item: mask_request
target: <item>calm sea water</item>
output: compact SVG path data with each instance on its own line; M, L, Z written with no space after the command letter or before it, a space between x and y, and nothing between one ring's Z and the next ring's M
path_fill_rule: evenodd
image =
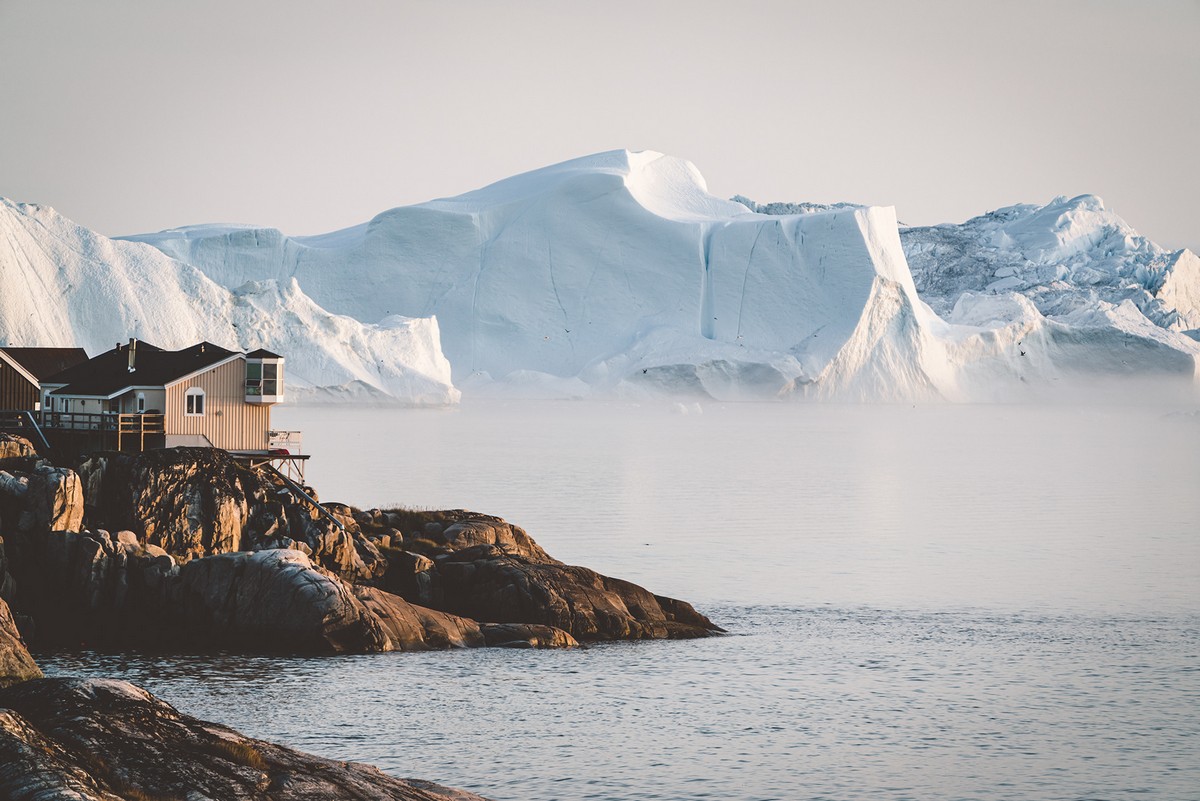
M90 653L39 655L47 673L128 677L192 714L327 756L372 762L397 775L430 778L505 801L596 799L1200 799L1200 413L1183 407L870 407L751 405L690 407L527 403L468 405L458 411L280 409L276 424L304 429L312 480L324 498L368 506L466 507L502 515L524 526L550 553L697 603L732 634L704 641L605 645L571 652L479 651L307 659L218 656L164 658Z

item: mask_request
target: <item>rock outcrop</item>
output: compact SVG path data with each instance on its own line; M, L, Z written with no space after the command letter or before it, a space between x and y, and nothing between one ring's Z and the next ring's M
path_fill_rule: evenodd
M537 644L566 644L570 638L587 642L628 639L690 638L708 636L723 631L685 602L653 594L637 585L552 559L525 531L497 517L456 510L441 512L415 512L407 510L381 513L389 521L407 527L398 549L393 534L384 586L410 600L484 623L533 625L553 628L567 635L516 637ZM506 636L498 632L486 638L490 645Z
M604 576L584 567L539 562L492 545L478 545L435 558L440 578L446 610L484 622L540 624L562 629L581 641L636 639L693 638L714 633L721 630L683 601L659 598L636 584Z
M385 573L386 563L370 543L361 540L350 508L332 504L320 509L271 477L238 464L226 451L204 448L176 448L138 453L103 452L94 455L79 467L85 485L87 520L90 526L112 531L129 529L143 542L163 549L180 563L221 553L284 548L301 550L317 564L352 583Z
M707 636L721 630L684 602L656 596L641 587L556 561L521 528L496 517L465 511L361 510L338 503L318 504L314 492L266 471L252 470L223 451L198 448L92 455L76 472L45 463L19 444L0 470L0 597L10 598L43 643L120 647L221 648L308 653L350 653L482 646L569 647L580 641Z
M0 690L0 797L22 801L129 801L133 799L218 799L225 801L339 801L345 799L411 801L483 801L479 796L426 783L388 777L372 766L325 759L247 737L227 727L190 717L128 682L96 679L39 679Z
M536 624L508 623L483 623L479 627L483 634L487 646L492 647L523 648L567 648L578 647L579 643L567 632L554 627Z
M315 569L306 555L293 549L221 554L191 561L180 569L178 612L196 642L218 646L320 653L369 652L386 650L386 638L376 617L359 602L351 588L333 576Z
M148 451L138 454L104 453L95 455L80 466L80 474L86 487L86 502L88 517L92 524L110 530L130 529L144 542L158 546L182 561L214 554L240 550L244 528L250 516L248 493L260 489L259 483L249 471L241 471L227 452L208 448L176 448Z
M10 459L21 459L36 456L36 450L31 442L24 437L0 431L0 468Z
M17 629L10 610L6 602L0 598L0 688L31 679L40 678L42 674L27 649Z
M488 644L476 621L411 604L403 598L372 587L360 586L355 589L355 596L377 619L386 637L384 650L414 651L468 647L478 647Z

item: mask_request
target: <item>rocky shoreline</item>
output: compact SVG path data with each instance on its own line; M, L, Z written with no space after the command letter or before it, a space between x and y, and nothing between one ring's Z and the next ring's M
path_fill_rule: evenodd
M655 595L640 586L555 560L520 528L496 517L465 511L361 510L340 504L316 502L316 491L236 461L223 450L184 448L138 453L98 452L69 467L47 463L25 439L0 433L0 688L0 732L0 796L25 799L184 797L190 787L211 798L339 798L472 799L478 797L419 782L394 780L369 767L332 762L243 737L227 728L186 717L134 685L116 681L42 679L21 638L41 647L141 648L168 651L226 650L299 654L363 653L477 647L547 648L616 640L706 637L723 631L686 602ZM104 754L103 768L89 755Z

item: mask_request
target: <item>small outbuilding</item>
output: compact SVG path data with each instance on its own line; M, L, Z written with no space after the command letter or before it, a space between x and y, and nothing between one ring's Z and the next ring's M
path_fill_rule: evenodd
M43 380L88 359L86 352L81 348L29 347L7 347L0 347L0 409L11 411L39 411L42 397L40 385Z

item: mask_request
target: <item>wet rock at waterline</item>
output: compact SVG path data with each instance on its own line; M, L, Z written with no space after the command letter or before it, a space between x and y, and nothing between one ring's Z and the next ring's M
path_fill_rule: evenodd
M538 562L493 545L477 545L436 558L446 610L487 622L540 624L560 629L583 641L638 639L680 639L706 636L721 630L687 603L656 596L636 584L604 576L584 567Z
M82 462L79 475L26 454L7 461L10 471L0 471L0 532L5 550L0 565L0 588L43 644L165 648L218 648L294 653L352 653L485 646L570 647L580 641L708 636L722 630L684 602L657 596L639 586L554 560L521 528L497 517L465 511L361 510L338 503L318 504L315 492L236 462L228 453L209 449L183 448L135 454L100 452ZM480 624L504 624L511 628L482 628Z
M9 607L4 600L0 598L0 688L31 679L40 678L42 674L27 649L17 629Z
M425 782L412 782L390 777L371 766L322 758L245 736L227 727L192 718L128 682L102 679L38 679L0 690L0 797L44 801L116 801L152 798L294 801L339 801L346 799L409 801L483 801L479 796Z
M570 633L555 627L537 624L513 623L484 623L479 626L488 647L525 648L567 648L578 647L579 643Z

